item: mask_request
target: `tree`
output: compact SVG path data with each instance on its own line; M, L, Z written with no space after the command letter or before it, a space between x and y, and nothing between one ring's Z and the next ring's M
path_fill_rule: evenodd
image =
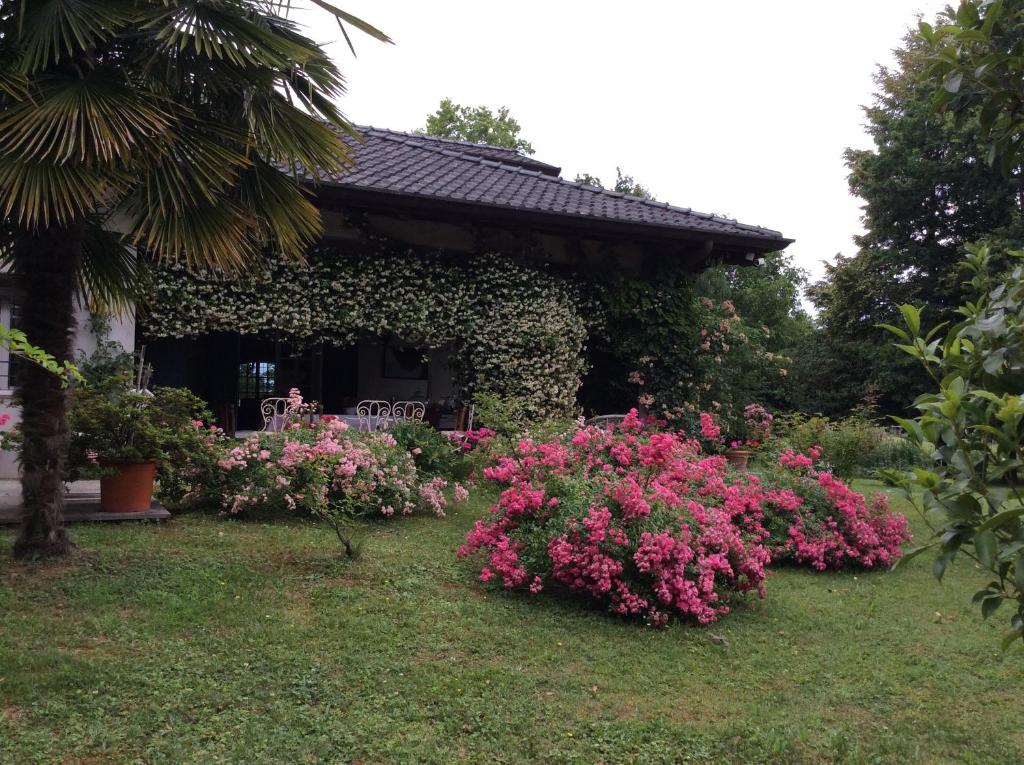
M486 106L469 107L457 104L447 98L442 100L437 111L427 117L425 128L420 132L426 135L508 148L529 155L535 153L532 145L527 141L519 137L521 127L517 120L511 116L508 107L501 106L496 113Z
M616 167L617 178L616 182L610 190L624 194L650 200L654 199L653 194L645 187L639 183L630 175L623 174L621 168ZM599 178L588 173L580 173L575 177L574 182L604 188L603 184Z
M148 257L228 270L241 269L272 249L297 260L321 232L320 215L300 183L343 168L348 153L341 134L352 131L333 101L344 92L343 76L331 59L287 17L289 4L267 0L83 0L40 3L13 0L0 6L0 202L5 214L0 249L24 293L20 329L59 364L69 360L75 298L115 305L132 297L140 278L140 251ZM68 438L65 392L58 378L37 365L25 365L17 382L17 399L22 408L24 521L14 551L23 558L63 555L71 548L63 523L63 481ZM338 20L386 42L385 34L323 0L311 0Z
M1024 3L1020 0L963 0L954 12L950 7L940 17L936 29L924 22L919 23L919 36L930 52L932 64L929 74L936 92L935 105L941 111L949 110L960 122L977 116L980 131L989 144L987 158L1007 175L1019 175L1024 161L1024 100L1021 95L1021 72L1024 67Z
M774 364L764 365L771 368L771 373L758 372L750 376L756 381L750 401L765 404L777 409L800 408L800 396L797 390L799 380L794 374L794 366L800 354L808 350L810 339L817 332L801 303L801 288L807 281L806 272L796 266L785 252L768 254L759 265L721 265L708 269L695 279L694 288L698 295L718 301L730 300L745 325L755 328L763 339L760 349L775 356L791 360L786 366L787 374L780 377Z
M879 68L875 78L877 89L874 103L864 109L875 146L869 150L847 150L850 190L863 199L865 234L856 238L859 250L852 258L841 258L827 268L826 278L807 291L817 307L825 338L837 359L850 355L867 365L858 369L863 388L874 387L882 394L881 407L891 413L907 407L926 382L922 371L887 347L875 324L895 321L902 303L920 303L936 322L948 319L964 298L957 270L960 248L977 238L996 236L1012 245L1023 239L1020 178L1005 176L986 162L987 145L976 114L957 121L951 115L936 115L933 107L936 86L930 74L931 60L927 46L915 35L907 36L904 47L896 52L896 68Z

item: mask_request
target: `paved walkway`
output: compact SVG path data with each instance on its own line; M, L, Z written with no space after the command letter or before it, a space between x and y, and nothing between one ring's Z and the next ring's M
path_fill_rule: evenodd
M21 492L20 481L14 480L0 480L0 508L17 507L21 505ZM69 487L69 495L98 495L100 490L100 482L95 480L73 482Z

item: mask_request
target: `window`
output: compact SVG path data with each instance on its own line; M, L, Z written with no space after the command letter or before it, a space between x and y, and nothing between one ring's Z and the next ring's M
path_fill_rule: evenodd
M262 399L273 395L275 388L276 363L269 361L254 361L239 363L238 395L239 399Z
M12 369L12 357L9 350L6 346L0 346L0 395L10 395L14 384ZM10 297L0 294L0 323L5 329L9 329L13 326L17 326L18 314L18 306Z

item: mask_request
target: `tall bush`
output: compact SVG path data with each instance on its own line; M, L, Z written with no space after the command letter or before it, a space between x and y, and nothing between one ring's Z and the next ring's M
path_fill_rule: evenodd
M959 553L968 556L993 577L974 597L986 619L1007 602L1011 604L1010 627L1002 642L1005 649L1024 638L1024 488L1021 483L1024 454L1024 270L1021 264L1024 252L1005 253L1017 263L1005 275L997 276L994 267L995 253L986 244L968 246L963 264L977 299L960 307L963 320L940 335L943 324L924 332L919 309L909 305L901 306L905 328L883 325L900 340L897 347L917 359L933 380L936 390L919 397L914 404L920 413L915 419L897 419L911 440L930 456L932 469L916 469L910 472L887 471L886 478L904 490L908 498L917 505L935 534L935 540L914 552L937 551L932 570L939 579Z

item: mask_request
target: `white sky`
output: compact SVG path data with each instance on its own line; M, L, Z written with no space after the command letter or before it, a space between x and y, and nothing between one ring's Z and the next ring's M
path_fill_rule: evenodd
M339 6L384 30L396 43L386 46L356 32L352 35L358 57L353 60L333 21L320 12L298 15L318 42L326 43L348 78L349 93L341 102L346 115L356 123L409 131L421 127L443 97L468 105L508 106L535 149L535 158L560 166L564 178L586 170L610 184L617 165L653 191L659 200L777 229L796 241L789 249L797 264L819 277L821 260L855 251L852 236L860 231L860 201L849 194L842 154L846 147L869 147L860 106L870 102L875 64L891 62L891 51L920 12L930 19L948 0L778 0L585 2L581 0L490 2L483 0L336 0Z

